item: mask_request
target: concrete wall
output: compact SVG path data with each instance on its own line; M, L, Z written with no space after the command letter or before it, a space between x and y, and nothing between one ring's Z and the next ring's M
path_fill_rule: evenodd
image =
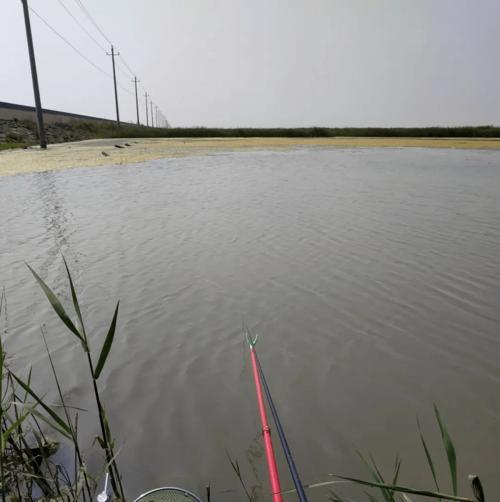
M69 123L77 121L94 122L115 122L112 120L90 116L76 114L52 110L43 109L44 122L48 124L59 123ZM0 101L0 119L7 119L5 120L17 119L21 120L25 119L36 121L35 107L3 102Z

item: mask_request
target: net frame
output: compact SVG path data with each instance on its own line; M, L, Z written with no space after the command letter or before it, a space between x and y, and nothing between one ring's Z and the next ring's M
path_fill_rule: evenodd
M138 496L133 502L148 502L145 498L150 497L152 502L156 500L161 500L162 492L165 492L163 496L172 495L178 495L178 502L203 502L200 498L191 492L185 489L179 487L171 486L166 486L150 490ZM172 497L170 500L174 502L176 499ZM164 500L169 500L165 498Z

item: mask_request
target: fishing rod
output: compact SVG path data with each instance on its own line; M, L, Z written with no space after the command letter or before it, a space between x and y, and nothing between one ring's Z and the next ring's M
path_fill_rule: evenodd
M282 447L284 451L287 462L298 496L300 502L308 502L305 493L304 488L299 475L285 435L284 431L275 406L263 371L255 349L254 352L264 389L278 433Z
M251 340L247 330L247 339L252 350L251 353L256 362L258 368L261 381L267 398L280 440L287 462L298 496L300 502L308 502L305 493L304 488L299 475L292 455L275 405L271 395L270 390L257 354L255 347L257 341L257 337Z
M270 428L268 422L263 396L255 348L256 339L252 340L247 331L246 337L250 347L254 381L256 389L257 399L261 422L263 436L265 447L271 489L273 498L273 502L283 502L281 494L281 486L272 443Z

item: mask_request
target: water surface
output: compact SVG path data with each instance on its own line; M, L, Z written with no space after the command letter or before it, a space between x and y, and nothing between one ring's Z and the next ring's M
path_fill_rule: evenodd
M468 472L481 474L489 494L498 492L497 460L500 452L500 311L500 152L413 149L308 149L285 152L249 152L147 162L142 164L19 175L0 179L0 281L7 291L7 317L2 320L7 348L20 372L32 365L39 391L52 387L39 329L43 323L69 400L93 411L81 348L56 320L23 263L28 262L68 301L69 297L60 253L65 255L74 274L95 352L99 350L117 300L121 299L119 330L101 383L112 426L122 447L119 460L130 495L161 485L180 484L200 492L210 480L218 500L243 500L224 450L238 457L249 482L268 488L248 353L241 336L242 320L260 335L260 356L304 481L322 481L330 472L365 476L354 450L371 451L389 473L397 452L403 457L402 480L432 488L414 419L419 414L446 488L446 466L432 412L432 402L438 403L458 450L463 486ZM92 440L96 423L87 413L81 417L82 435ZM291 485L283 463L284 486Z

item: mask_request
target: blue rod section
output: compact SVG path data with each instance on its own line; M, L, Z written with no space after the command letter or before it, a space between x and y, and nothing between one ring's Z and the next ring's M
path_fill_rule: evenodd
M301 481L285 435L275 406L264 374L258 357L254 347L254 349L256 358L264 389L278 433L285 455L289 468L300 502L308 502L305 493L303 485Z

